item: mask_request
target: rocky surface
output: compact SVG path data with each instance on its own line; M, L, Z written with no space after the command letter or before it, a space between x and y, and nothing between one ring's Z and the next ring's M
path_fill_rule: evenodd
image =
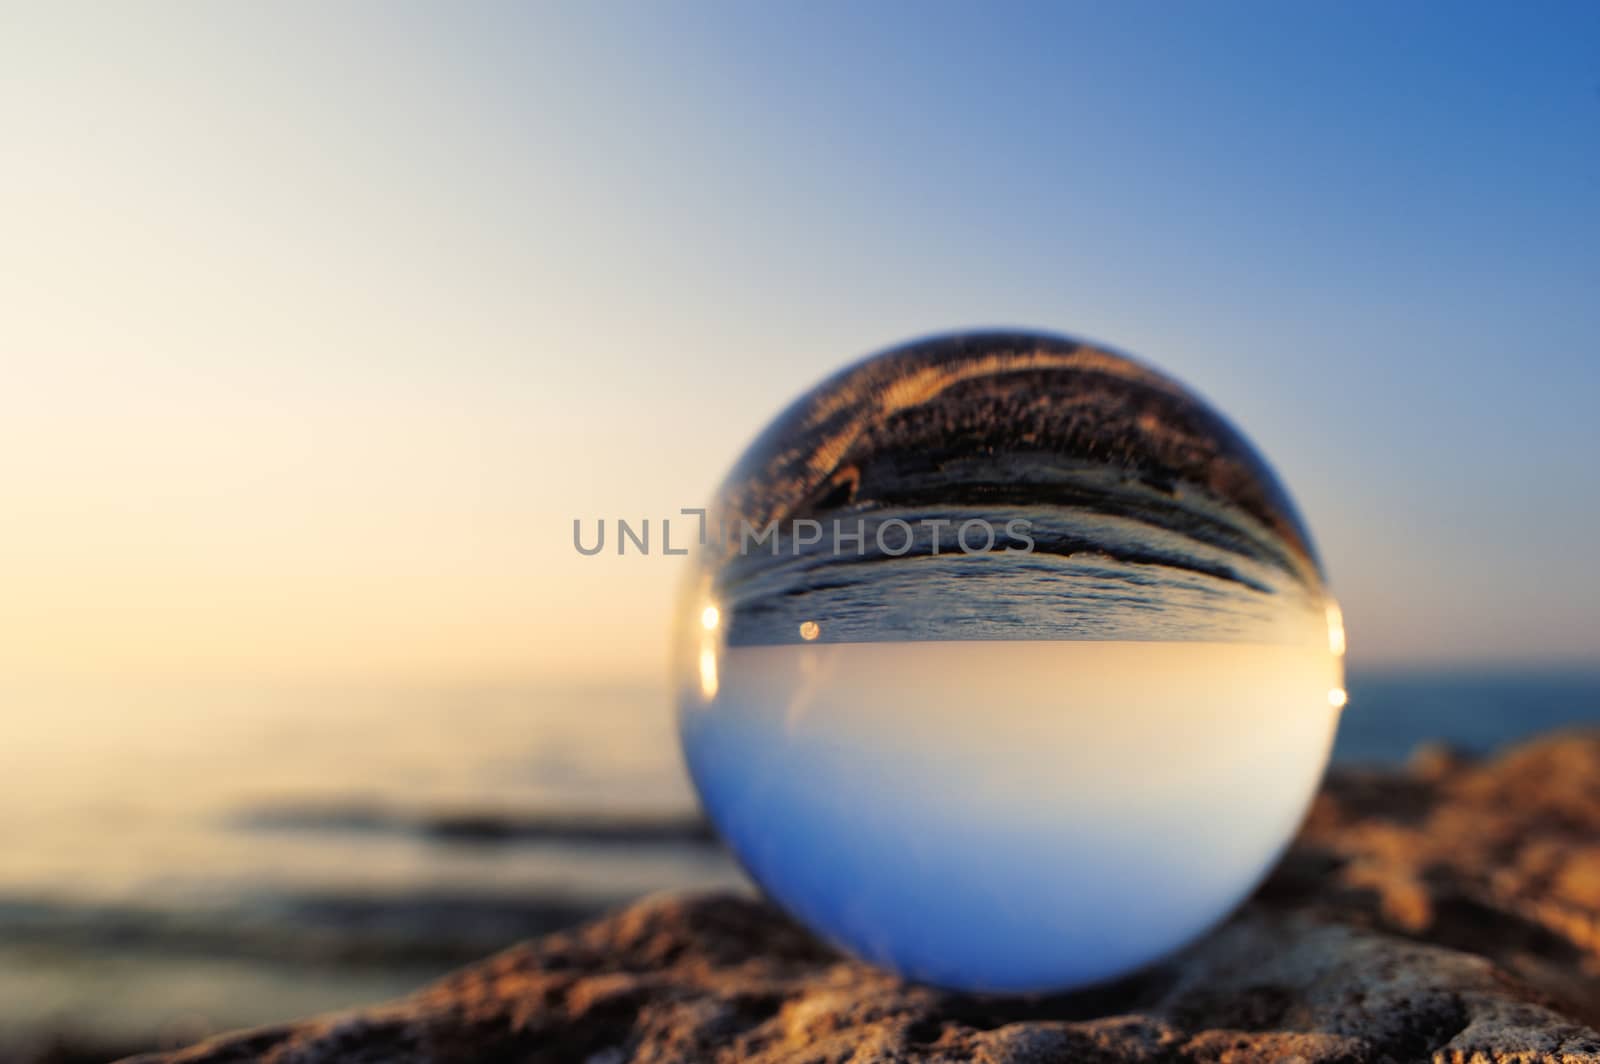
M1600 1062L1600 808L1600 734L1546 739L1480 765L1428 750L1403 774L1341 771L1330 778L1293 850L1257 896L1220 930L1153 971L1091 992L1044 998L980 998L909 985L835 955L764 905L733 896L652 899L580 929L518 946L388 1006L231 1035L145 1062L506 1061L544 1062L793 1061L1179 1062L1337 1064Z

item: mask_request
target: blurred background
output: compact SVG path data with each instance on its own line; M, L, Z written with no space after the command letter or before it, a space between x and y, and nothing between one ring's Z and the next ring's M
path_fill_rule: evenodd
M745 443L791 398L842 363L903 339L969 325L1026 325L1097 340L1148 359L1200 391L1239 424L1275 465L1313 529L1349 627L1349 701L1337 757L1394 762L1425 738L1482 750L1549 727L1600 719L1600 417L1600 9L1593 5L967 4L146 4L0 4L0 1059L89 1059L397 994L454 965L647 890L740 882L701 826L679 763L667 694L666 636L681 558L575 552L572 522L659 521L703 501Z

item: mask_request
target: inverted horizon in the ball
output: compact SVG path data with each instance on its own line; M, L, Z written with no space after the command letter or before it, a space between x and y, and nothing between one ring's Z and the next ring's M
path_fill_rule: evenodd
M835 945L912 978L973 991L1057 991L1122 975L1184 944L1227 914L1260 879L1290 838L1322 774L1342 700L1342 631L1306 529L1270 468L1226 420L1176 382L1129 358L1056 336L981 332L917 342L864 360L831 377L793 403L741 456L708 510L713 529L684 593L676 646L680 731L688 766L710 819L752 876L775 901Z

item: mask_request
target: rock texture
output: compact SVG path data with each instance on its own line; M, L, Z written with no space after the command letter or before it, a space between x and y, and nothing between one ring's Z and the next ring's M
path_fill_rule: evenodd
M743 898L722 896L652 899L585 927L513 948L391 1005L228 1036L145 1062L496 1061L554 1062L795 1061L1178 1062L1336 1064L1600 1062L1600 808L1600 734L1542 740L1480 765L1437 751L1424 752L1405 773L1339 772L1330 779L1292 852L1254 899L1223 928L1155 970L1091 992L1044 998L980 998L909 985L835 955L764 905Z

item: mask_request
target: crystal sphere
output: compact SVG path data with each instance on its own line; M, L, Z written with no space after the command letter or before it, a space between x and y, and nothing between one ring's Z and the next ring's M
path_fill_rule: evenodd
M1343 629L1305 526L1272 471L1238 431L1188 389L1141 363L1061 336L985 332L923 340L866 359L829 378L789 406L738 460L701 519L703 537L682 597L675 647L679 729L686 762L708 816L746 870L774 902L836 946L910 978L968 991L1057 991L1113 978L1156 960L1216 924L1251 891L1290 840L1320 780L1343 701Z

